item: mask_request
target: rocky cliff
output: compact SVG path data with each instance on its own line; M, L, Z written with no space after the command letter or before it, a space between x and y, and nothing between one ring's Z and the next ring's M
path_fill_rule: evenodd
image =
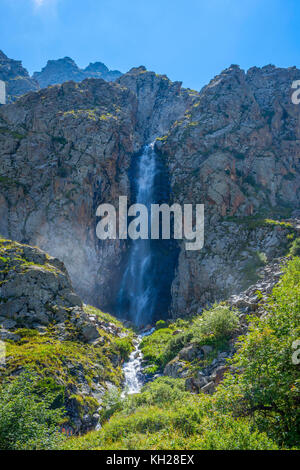
M269 261L276 255L282 254L286 245L286 233L283 225L265 221L266 217L271 219L291 215L299 205L300 108L291 102L291 84L300 74L296 68L280 69L273 66L251 69L246 73L237 66L231 66L216 77L201 91L199 99L187 110L185 114L156 145L169 170L174 201L181 203L205 203L205 248L198 252L187 252L182 245L177 273L173 286L173 300L172 311L177 314L238 292L249 284L260 264Z
M0 80L4 81L6 85L7 102L11 102L15 101L18 97L30 91L38 90L39 86L36 80L30 77L28 72L22 65L21 61L10 59L0 50Z
M140 150L145 141L145 127L141 125L141 118L153 123L152 135L157 129L160 116L160 130L165 133L192 99L187 91L172 83L164 77L135 70L124 76L125 81L142 83L148 98L147 110L140 116L142 106L140 96L122 83L109 83L99 79L88 79L79 84L70 82L26 95L12 105L3 106L0 111L0 146L1 150L0 177L0 234L20 241L37 245L63 260L67 267L76 290L87 301L112 310L124 267L123 258L127 245L124 241L100 241L96 238L95 229L97 220L95 215L97 206L102 202L111 203L117 206L119 194L131 197L128 171L132 155Z
M233 65L214 79L199 93L182 88L180 82L173 83L166 77L148 71L143 67L135 68L112 83L97 79L89 79L79 83L70 82L26 95L14 104L3 106L0 111L0 234L27 243L36 244L65 262L76 290L85 300L113 312L129 244L123 241L98 241L95 236L96 208L100 202L118 203L118 195L127 195L131 199L129 172L132 156L138 154L143 146L158 137L156 148L172 189L170 202L205 204L205 248L198 252L187 252L181 244L178 265L172 288L171 315L180 315L199 310L206 304L243 290L257 279L257 269L286 250L292 225L277 220L291 215L299 200L299 130L300 108L291 103L291 84L300 74L296 68L280 69L270 66L261 69L253 68L246 73Z

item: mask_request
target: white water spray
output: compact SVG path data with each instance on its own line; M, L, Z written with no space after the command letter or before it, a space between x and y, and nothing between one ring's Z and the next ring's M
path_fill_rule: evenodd
M157 280L154 276L152 263L153 259L153 253L151 249L151 240L138 239L133 241L130 250L128 262L122 281L119 296L119 301L120 309L127 312L128 316L133 323L138 326L145 326L152 320L156 301L157 290L156 287ZM145 205L149 211L154 200L154 184L157 167L157 157L154 148L154 143L145 147L143 154L139 157L136 185L136 202Z

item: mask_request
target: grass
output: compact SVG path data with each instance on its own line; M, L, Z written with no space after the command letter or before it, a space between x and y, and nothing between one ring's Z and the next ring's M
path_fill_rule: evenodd
M144 337L141 344L141 350L148 367L148 374L151 370L155 374L159 369L163 369L168 362L175 358L181 349L189 343L193 343L200 347L205 345L209 345L213 348L211 354L202 361L197 360L195 364L189 364L190 368L193 370L206 366L215 358L219 351L228 349L228 340L238 327L239 323L236 313L224 304L216 305L209 311L204 311L202 315L196 315L186 320L180 319L169 323L167 327L157 329L152 335Z
M67 450L89 450L93 449L106 450L138 450L142 449L157 450L165 449L190 450L261 450L300 449L298 428L299 424L299 373L296 366L291 362L292 344L295 338L299 338L299 288L300 258L294 258L289 261L282 279L274 289L268 301L265 305L266 315L259 317L252 315L250 331L236 342L236 354L229 363L233 366L226 375L224 381L213 395L191 394L185 390L184 380L161 377L144 386L140 394L125 397L108 420L102 422L101 430L91 432L83 436L67 439L61 447ZM192 331L199 328L203 335L213 327L219 338L230 333L237 324L233 315L229 323L223 324L225 308L219 305L206 313L203 320L198 319L193 321ZM157 331L164 344L168 343L174 324ZM181 325L185 331L192 327L187 326L191 321ZM152 335L153 344L158 344L158 337Z

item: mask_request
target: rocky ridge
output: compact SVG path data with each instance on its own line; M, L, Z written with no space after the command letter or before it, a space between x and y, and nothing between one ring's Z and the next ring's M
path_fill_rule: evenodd
M66 57L61 59L48 61L46 66L39 72L35 72L33 75L33 79L37 81L40 87L43 88L56 84L61 84L68 81L80 82L86 78L100 78L109 81L114 81L123 74L117 70L110 70L101 62L90 63L85 69L80 69L77 65L74 60L69 57Z
M44 68L39 72L35 72L31 78L26 69L22 65L23 62L8 58L0 49L0 79L6 83L7 102L10 103L15 101L21 96L31 91L35 91L55 84L61 84L68 81L80 82L87 78L100 78L109 81L114 81L123 74L117 70L110 70L101 62L90 63L85 69L80 69L74 61L74 60L68 57L56 60L49 60Z
M15 101L18 97L31 91L35 91L39 89L38 83L35 79L31 78L28 72L22 65L21 61L10 59L0 50L0 80L4 81L6 85L7 102L11 102Z

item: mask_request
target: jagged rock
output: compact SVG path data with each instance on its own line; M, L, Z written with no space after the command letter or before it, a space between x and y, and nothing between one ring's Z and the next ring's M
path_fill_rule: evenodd
M15 101L18 97L30 91L34 91L38 90L39 86L37 82L29 76L28 72L22 65L21 61L10 59L0 50L0 79L6 83L6 101L9 102Z
M214 383L216 385L217 385L223 380L225 372L228 371L228 366L220 366L216 368L210 378Z
M204 387L208 382L208 378L204 376L204 374L200 371L198 371L196 375L197 376L187 378L185 384L185 389L193 393L199 393L202 387Z
M20 340L20 336L14 333L9 331L4 328L0 328L0 340L5 341L9 340L14 341L18 341Z
M206 357L213 351L213 349L211 346L207 345L204 345L202 347L201 345L201 350L203 353L205 358Z
M74 60L69 57L65 57L57 60L49 60L44 68L39 72L35 72L32 77L38 82L41 88L56 84L61 84L71 80L76 82L80 82L86 78L100 78L109 81L113 81L120 77L122 73L116 70L112 71L107 68L103 63L99 62L91 63L84 69L80 69L74 61Z
M273 208L284 209L285 204L294 208L298 207L300 182L298 161L299 149L299 128L296 124L299 119L300 107L293 105L290 96L290 84L299 77L299 71L294 67L284 69L271 66L251 69L246 73L237 66L231 66L216 77L200 91L200 96L183 118L177 121L165 138L156 142L156 148L166 163L170 174L174 203L203 203L205 207L205 235L204 248L197 252L187 252L182 242L178 266L172 288L172 313L179 317L183 311L193 313L206 304L227 298L232 294L237 294L253 283L254 278L260 276L256 271L260 264L257 258L257 252L264 253L268 261L285 253L287 230L281 226L270 226L247 223L247 217L255 215L263 208L271 214ZM235 220L223 220L227 217ZM247 252L244 246L247 240Z
M65 331L65 322L67 321L73 324L78 335L83 341L91 342L100 338L99 329L103 325L96 318L92 319L83 311L81 299L74 293L70 279L63 263L47 254L40 249L24 245L8 240L0 240L0 325L3 329L2 336L16 340L16 335L6 331L21 328L41 328L50 324L57 324L58 333L63 339ZM109 333L116 334L121 329L109 327Z

